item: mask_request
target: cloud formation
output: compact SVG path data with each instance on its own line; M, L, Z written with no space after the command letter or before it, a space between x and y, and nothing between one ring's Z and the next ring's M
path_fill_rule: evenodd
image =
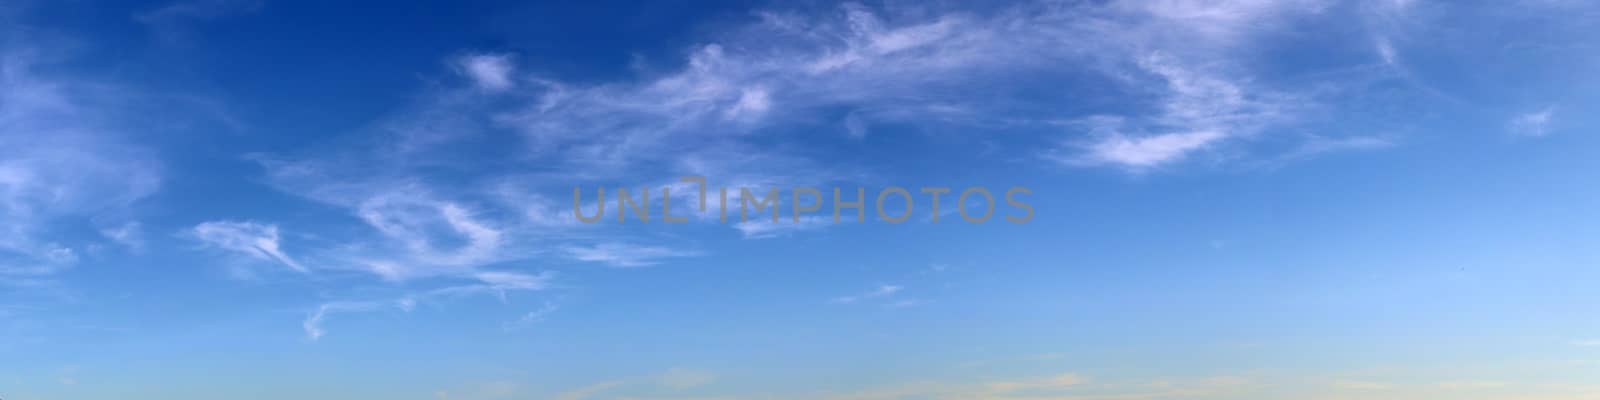
M124 133L112 128L122 113L106 86L40 75L40 70L49 68L48 52L11 42L33 37L19 33L11 39L0 40L0 149L0 208L0 270L0 285L12 279L39 279L77 265L85 248L99 244L69 235L60 228L72 223L88 223L107 230L133 222L126 219L130 205L155 193L162 186L161 165L142 147L125 142ZM116 229L118 242L134 239L134 231Z
M686 212L691 190L675 180L684 175L707 176L725 186L773 187L880 180L871 166L842 157L827 160L834 138L872 147L913 135L936 136L961 149L980 149L1029 163L1030 168L1092 167L1141 173L1202 162L1260 165L1330 152L1384 148L1397 142L1365 132L1323 131L1301 126L1313 115L1338 114L1337 86L1366 84L1366 74L1331 74L1329 85L1309 86L1274 78L1257 61L1296 25L1342 11L1327 1L1118 1L1081 3L1033 1L989 8L847 4L821 9L772 9L708 32L672 59L640 59L626 75L566 79L537 70L534 55L467 49L443 61L443 77L406 104L368 127L301 151L254 155L272 188L340 210L358 222L296 255L316 261L313 270L362 273L384 285L435 285L489 271L524 270L549 257L621 267L650 266L701 254L678 240L574 221L564 195L575 185L673 187L673 204ZM821 230L823 218L808 218L799 223L746 222L729 224L727 231L754 240ZM1376 58L1391 66L1403 61L1403 36L1382 27ZM715 220L690 211L691 222L708 223ZM1384 6L1384 16L1405 11ZM1040 82L1061 82L1062 90Z
M308 268L302 265L282 250L277 226L247 221L212 221L199 224L190 230L193 238L211 246L245 255L256 259L274 261L299 272L309 272Z
M1554 108L1544 108L1544 109L1519 115L1512 119L1509 125L1510 131L1515 135L1531 137L1540 137L1545 136L1548 132L1548 127L1554 115Z
M1026 3L987 13L847 6L819 15L775 11L762 13L758 22L735 28L691 49L682 68L627 81L577 84L530 75L522 79L500 78L509 68L503 56L466 58L466 74L476 85L504 88L510 80L527 81L528 104L491 111L494 124L520 132L532 150L563 163L596 171L622 171L634 164L672 163L661 155L691 153L709 143L733 141L748 133L781 134L787 124L830 118L824 110L851 110L833 122L833 131L860 138L875 124L908 124L927 128L1016 126L1067 139L1061 158L1078 164L1144 168L1178 162L1191 153L1256 134L1288 121L1309 99L1249 82L1250 67L1236 59L1248 53L1255 38L1275 31L1295 17L1318 14L1326 5L1319 1L1264 2L1244 1L1202 2L1084 4ZM1073 92L1023 95L1035 82L1052 79L1093 79L1110 83L1109 89L1152 100L1126 115L1065 110L1053 112L1042 106L1072 98ZM1122 125L1061 133L1057 121L1116 116ZM996 103L994 98L1017 98Z
M860 140L875 126L894 125L923 129L1024 130L1043 139L1048 159L1073 165L1145 170L1184 162L1196 154L1239 144L1289 122L1312 98L1250 81L1250 67L1236 58L1251 51L1259 37L1278 31L1294 18L1322 13L1324 2L1178 2L1078 4L1027 2L986 11L847 4L820 13L779 10L760 12L748 23L721 29L659 68L645 60L636 77L612 80L565 81L517 67L517 54L474 52L448 60L460 83L435 88L418 102L334 147L292 155L259 155L274 188L346 209L378 235L338 251L339 268L365 270L390 281L459 274L480 266L554 252L576 260L636 267L690 254L657 244L626 246L616 230L573 225L560 201L541 195L584 181L668 182L682 175L710 176L733 185L791 184L859 179L859 168L831 167L798 152L750 143L835 133ZM1088 81L1137 101L1114 107L1052 110L1052 106L1081 94L1038 92L1036 82L1052 80ZM749 222L731 226L746 238L768 238L823 226L815 223L778 225ZM1015 151L1036 152L1042 147L1019 144ZM820 124L830 130L796 129ZM483 149L518 149L503 154ZM1321 134L1330 142L1345 138Z
M509 56L505 55L482 54L465 56L456 61L456 65L462 73L470 78L476 86L484 90L497 91L510 89L514 85L512 76L514 67Z
M591 246L569 246L563 249L568 257L580 261L601 263L616 267L642 267L658 264L661 259L697 255L697 252L657 246L645 246L620 243L602 243Z
M893 296L902 291L904 287L897 285L881 285L870 291L860 294L837 297L832 300L833 303L846 304L853 303L864 300L883 298Z

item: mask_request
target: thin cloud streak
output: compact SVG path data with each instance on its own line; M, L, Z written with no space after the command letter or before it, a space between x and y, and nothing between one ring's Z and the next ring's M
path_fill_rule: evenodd
M277 226L248 221L213 221L198 224L190 230L191 237L208 245L249 256L253 258L278 262L298 272L305 273L310 271L282 250Z

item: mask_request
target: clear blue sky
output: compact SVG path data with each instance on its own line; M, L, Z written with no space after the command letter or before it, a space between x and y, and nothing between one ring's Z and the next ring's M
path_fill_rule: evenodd
M1600 6L1579 0L1450 1L1410 0L915 2L550 2L345 2L218 0L107 2L0 0L0 396L7 400L122 399L1518 399L1600 399L1600 120ZM656 222L620 222L580 223L572 213L575 186L591 208L596 188L651 190ZM719 187L781 190L781 222L719 222L714 215ZM976 185L995 192L996 218L981 225L962 221L954 195ZM907 223L877 221L873 198L890 185L907 188L915 200ZM832 188L868 192L865 223L832 223ZM791 188L816 186L826 199L820 211L791 219ZM1011 224L1004 192L1025 186L1033 220ZM713 210L698 213L686 174L706 177ZM661 188L670 186L677 224L660 224ZM922 187L950 187L936 215Z

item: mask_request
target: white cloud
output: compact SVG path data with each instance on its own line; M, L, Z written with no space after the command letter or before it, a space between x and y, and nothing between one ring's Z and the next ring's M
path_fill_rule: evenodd
M515 84L513 75L514 65L509 55L499 54L482 54L465 56L457 60L457 67L474 82L476 86L482 89L492 91L500 91L511 89Z
M139 250L143 248L144 244L143 234L140 223L134 221L130 221L119 226L100 229L99 234L114 242L135 250Z
M355 161L338 157L288 161L257 157L268 170L270 182L280 190L341 208L365 225L352 236L319 238L344 244L319 250L319 268L367 272L388 286L435 287L414 291L377 304L392 304L404 310L466 296L490 295L508 304L508 292L545 290L555 274L547 272L533 274L503 269L505 261L523 260L546 249L535 248L536 239L548 232L571 227L551 204L526 202L538 197L513 181L496 179L493 184L449 190L436 189L424 184L425 180L403 174L412 166L403 160L412 150L389 153L389 146L368 155L336 148L335 155L355 157ZM384 165L383 172L394 172L402 177L373 172L363 164ZM459 196L447 197L438 194L444 191ZM333 296L350 296L336 291Z
M497 271L490 271L486 272L480 272L472 275L477 279L487 284L492 288L499 289L540 289L544 288L549 278L549 275L532 276L516 273Z
M1137 168L1151 167L1179 160L1191 152L1205 147L1225 137L1222 133L1215 131L1199 131L1195 132L1172 133L1133 138L1119 134L1102 139L1090 146L1090 152L1085 161L1096 163L1106 163Z
M1096 165L1158 166L1253 133L1279 110L1274 99L1225 76L1236 70L1213 66L1196 54L1237 45L1282 14L1303 13L1315 2L1286 3L1226 2L1168 2L1151 5L1131 2L1108 5L1045 5L1028 2L993 14L844 5L831 14L760 13L756 22L727 30L688 50L683 66L615 82L568 83L515 70L512 54L471 54L450 61L473 85L446 91L386 122L372 149L335 149L315 157L264 162L277 189L347 208L380 233L382 239L341 250L351 265L392 281L448 274L553 250L575 259L624 266L645 266L678 252L645 246L644 250L569 245L574 237L593 242L559 202L521 202L550 187L569 186L571 176L478 176L479 187L462 187L455 181L432 181L421 171L459 156L445 153L454 142L480 141L477 131L516 130L544 167L581 172L581 178L665 179L688 173L754 182L852 176L825 170L804 159L745 146L746 134L771 134L762 127L815 121L821 108L849 110L835 125L859 139L869 127L885 122L924 126L1042 125L1078 115L1058 115L1010 102L981 101L1035 88L1035 82L1067 74L1099 74L1139 94L1152 82L1165 92L1153 115L1125 115L1130 125L1091 144L1076 143L1066 158ZM733 226L748 238L767 238L825 226L810 217L800 224L743 223ZM471 99L485 91L516 91L510 107L487 107ZM1083 42L1082 37L1104 37L1103 43Z
M0 263L0 278L25 282L32 278L42 277L52 275L75 266L80 259L73 249L53 243L46 243L35 247L24 249L13 254L27 261L20 263ZM17 283L13 282L0 281L0 283Z
M843 304L854 303L859 301L893 296L902 291L904 287L897 285L881 285L870 291L861 294L837 297L831 302Z
M507 291L523 291L544 290L556 274L547 271L536 275L530 275L518 272L496 271L474 273L471 277L483 283L475 285L454 286L434 290L424 295L426 297L446 295L459 295L477 293L491 293L500 299L502 303L507 302L506 295Z
M640 267L654 265L659 263L666 258L694 256L699 254L693 251L677 250L665 247L653 246L643 246L620 243L603 243L591 246L566 246L564 251L568 257L579 261L603 263L616 267Z
M1146 166L1181 160L1186 153L1229 138L1249 136L1278 121L1299 101L1244 84L1249 75L1226 61L1235 48L1247 44L1256 33L1273 29L1287 16L1319 13L1325 2L1167 1L1068 5L1027 3L992 15L843 5L837 18L763 12L760 22L733 30L691 50L685 68L636 81L581 85L546 80L528 92L538 99L528 106L496 114L497 121L524 132L537 151L568 162L612 168L650 161L757 127L819 118L811 110L831 108L851 110L836 125L857 138L878 120L921 125L1045 124L1082 115L1038 113L1034 108L984 100L1031 88L1033 82L1083 72L1103 74L1108 81L1126 83L1130 98L1142 94L1150 83L1165 86L1167 94L1154 115L1130 117L1139 128L1093 148L1107 152L1072 157L1104 164ZM726 123L737 116L740 124Z
M418 302L429 302L441 298L451 298L471 295L486 294L493 295L503 303L507 303L507 293L513 291L534 291L546 289L555 276L554 272L547 271L532 275L520 272L502 271L489 271L475 273L470 276L456 279L469 279L479 283L473 284L455 285L438 288L407 296L401 300L414 304Z
M1510 130L1514 135L1533 137L1541 137L1548 134L1548 126L1554 116L1554 107L1548 107L1541 110L1527 113L1519 115L1513 118L1509 125Z
M539 308L525 313L516 320L506 324L506 330L513 330L526 328L544 321L547 316L557 311L560 307L555 304L550 302L546 302Z
M514 291L535 291L547 289L556 274L548 271L533 275L508 271L481 271L455 280L466 279L476 283L455 284L409 294L390 300L335 301L321 304L301 323L308 338L315 340L327 334L322 325L330 315L340 313L358 313L378 311L392 308L411 313L419 304L437 304L443 301L469 296L488 295L496 297L503 303L508 303L507 293ZM507 324L507 328L535 322L547 314L555 311L555 305L546 302L546 307L527 314L521 320Z
M1202 67L1188 64L1164 53L1155 53L1139 58L1140 69L1159 78L1164 92L1158 104L1159 113L1133 118L1099 116L1085 120L1096 140L1086 145L1079 145L1087 150L1084 155L1057 159L1077 164L1103 164L1135 169L1144 169L1180 161L1194 152L1217 146L1230 139L1247 138L1258 133L1268 126L1285 121L1298 105L1294 98L1256 90L1247 90L1242 82L1224 78L1222 73L1207 71ZM1129 130L1148 133L1131 134Z
M0 41L0 149L0 205L0 283L20 277L6 275L24 275L34 283L77 264L79 251L100 244L76 236L63 227L116 221L95 221L95 217L127 215L133 204L158 190L161 184L160 165L140 146L128 143L122 132L113 129L123 112L113 100L121 97L114 85L42 76L35 71L50 69L45 60L47 49L7 46L37 39L17 29L0 28L0 34L17 40Z
M814 216L801 216L797 223L792 217L782 216L777 223L767 219L754 219L734 224L733 227L741 233L742 237L749 239L763 239L781 237L797 232L804 231L819 230L833 225L832 217ZM854 222L853 215L848 216L841 216L843 222Z
M415 262L446 266L461 266L485 263L495 259L503 242L503 233L474 216L473 212L458 203L434 200L427 195L406 191L377 194L363 201L356 211L360 218L388 238L403 245ZM440 245L446 243L463 242L453 246Z
M858 179L865 174L849 165L830 165L749 142L754 135L798 135L786 126L833 126L843 135L864 136L868 127L891 124L935 129L1006 126L1059 134L1059 121L1085 119L1084 112L1056 112L1045 106L1077 97L1065 92L1034 100L992 101L1040 91L1037 82L1088 75L1110 82L1117 95L1151 100L1146 107L1121 114L1119 128L1094 130L1058 150L1058 161L1146 169L1187 159L1196 152L1237 143L1290 114L1299 99L1259 88L1227 56L1260 33L1277 29L1288 16L1315 14L1322 2L1168 1L1095 4L1024 3L987 12L849 4L818 16L780 11L758 13L756 21L717 32L662 69L641 61L635 78L596 82L567 82L517 70L513 54L469 54L448 60L453 69L470 80L470 85L442 88L378 124L376 131L353 132L361 146L328 148L294 157L260 157L275 188L349 210L374 230L379 238L336 238L352 243L330 252L344 268L366 270L387 281L456 276L486 265L555 252L579 260L622 266L648 265L682 253L664 249L574 245L627 239L600 227L575 223L562 197L542 195L568 191L575 180L659 182L690 174L712 177L733 187ZM766 238L826 226L811 217L799 224L742 223L734 226L747 238ZM514 157L488 160L451 151L457 146L527 146ZM538 159L538 170L575 171L568 175L484 170L482 164L525 166ZM441 170L473 171L465 178L441 179L432 175ZM480 101L485 91L505 91L492 102Z
M1259 81L1243 61L1258 37L1292 26L1292 17L1322 13L1323 1L1170 1L1034 2L980 10L957 10L931 6L840 6L827 13L761 12L748 24L727 26L684 50L679 59L639 61L636 76L606 81L566 81L518 67L516 54L468 54L444 60L457 82L437 87L394 114L329 146L289 155L257 155L275 189L343 209L366 225L345 237L319 238L338 245L309 250L320 268L364 271L389 285L418 285L472 277L486 268L548 255L621 267L639 267L697 253L664 247L626 245L647 240L601 224L577 224L565 199L575 182L638 185L666 182L691 174L713 178L712 185L767 187L869 179L871 170L812 157L805 147L814 127L833 128L834 134L864 139L870 128L895 127L896 134L961 130L1030 132L1050 139L1010 150L1025 154L1058 142L1050 158L1071 164L1147 170L1242 146L1281 124L1292 123L1309 97ZM745 222L732 225L746 238L768 238L825 227L826 217L808 217L800 223ZM1056 81L1095 82L1095 95L1130 100L1105 108L1061 107L1087 95L1039 85ZM689 191L674 187L674 214L705 223L716 212L680 214ZM1348 138L1319 132L1323 148L1342 147ZM461 149L516 148L501 155ZM983 134L951 138L984 142Z
M373 302L333 302L320 305L302 322L302 327L307 337L312 340L318 340L326 334L323 324L326 317L334 313L366 312L380 309L388 304Z
M859 137L876 121L943 127L1047 123L1083 115L1039 113L1034 107L979 99L1005 98L1040 81L1080 72L1102 74L1108 82L1124 82L1130 98L1148 91L1147 83L1165 86L1167 94L1154 115L1135 115L1139 132L1125 132L1128 141L1168 135L1192 139L1215 134L1213 141L1256 134L1263 126L1277 122L1300 101L1246 84L1246 70L1228 62L1228 56L1258 33L1273 30L1287 16L1319 13L1325 2L1167 1L1064 5L1026 3L998 13L982 14L843 5L837 18L766 12L758 23L734 29L690 51L685 68L638 81L585 85L546 81L529 93L539 99L529 106L497 114L497 120L525 133L536 150L560 159L615 168L632 163L649 163L661 154L677 154L708 141L730 140L728 135L750 132L750 128L817 119L814 109L850 109L837 124L844 133ZM1125 155L1131 162L1161 163L1179 160L1189 147L1165 147L1162 154L1092 154L1081 158L1119 166ZM739 125L726 123L731 116L741 116Z
M1399 56L1391 41L1386 38L1379 38L1375 44L1376 49L1380 57L1384 64L1393 67L1398 67L1400 64Z
M275 261L299 272L308 272L307 268L281 250L278 226L248 221L212 221L199 224L189 231L193 238L215 247L243 254L257 259Z
M351 183L321 175L326 166L314 163L285 163L267 162L273 183L283 190L343 208L364 223L376 237L349 238L360 243L333 249L328 256L340 261L329 267L366 271L386 280L397 281L438 276L469 274L477 267L528 255L525 248L507 248L517 240L500 225L509 223L504 220L492 220L468 203L439 198L416 183L361 182Z
M772 105L768 94L766 90L759 88L748 88L742 89L737 101L726 111L727 118L754 118L766 112Z
M1355 136L1329 137L1318 135L1303 135L1297 146L1272 158L1261 160L1260 165L1266 165L1270 166L1303 159L1309 157L1328 153L1372 150L1389 148L1396 145L1395 141L1389 137L1367 136Z
M1152 17L1156 23L1174 26L1172 34L1185 35L1202 44L1233 44L1251 33L1251 29L1259 29L1261 25L1274 23L1273 18L1289 12L1312 13L1319 12L1332 2L1319 0L1230 0L1218 1L1196 0L1158 0L1154 1L1120 1L1115 3L1115 7L1134 10Z

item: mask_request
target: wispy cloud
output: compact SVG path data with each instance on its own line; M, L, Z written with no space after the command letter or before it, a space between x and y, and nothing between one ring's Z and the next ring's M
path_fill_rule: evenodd
M640 267L658 264L664 259L668 258L694 256L699 252L656 246L644 246L620 243L604 243L590 246L565 246L564 251L568 257L580 261L602 263L617 267Z
M504 303L508 302L506 293L516 291L537 291L547 289L556 275L552 272L543 272L535 275L506 271L484 271L466 277L452 279L450 285L419 291L385 300L350 300L326 302L314 309L301 324L309 340L316 340L328 334L323 326L328 317L334 314L364 313L386 310L412 311L419 305L441 303L445 301L468 296L492 296ZM554 303L546 303L545 307L525 315L517 321L507 323L507 327L535 323L545 315L555 311ZM463 279L470 282L461 283Z
M471 79L476 86L482 89L492 91L502 91L514 87L513 76L514 65L509 56L502 54L477 54L460 57L456 62L456 67L466 76Z
M778 223L763 219L755 219L734 224L734 228L739 231L744 238L751 239L764 239L782 237L798 232L824 229L834 224L831 217L815 216L803 216L797 221L787 217L781 217ZM844 222L853 222L853 215L850 220L845 218Z
M397 303L389 304L374 302L335 302L319 305L302 323L302 327L307 337L312 340L317 340L323 337L326 333L323 327L324 321L328 316L337 313L364 312L377 310L387 306L394 306L398 307Z
M450 266L459 266L485 263L494 259L503 242L502 232L476 217L472 211L457 203L434 200L427 196L406 192L393 192L368 198L359 205L357 212L361 219L390 239L402 245L417 262ZM439 235L445 235L465 243L449 248L441 248Z
M1249 83L1248 72L1229 59L1253 38L1276 27L1289 15L1320 13L1324 2L1120 2L1064 6L1027 3L993 14L905 12L899 9L846 5L835 17L774 12L760 13L760 22L734 29L690 50L684 68L636 81L582 86L531 76L533 104L496 114L496 121L523 133L536 151L590 167L618 168L633 163L650 163L660 154L674 154L759 127L818 119L813 111L831 108L852 110L836 122L837 133L861 137L869 126L877 122L980 126L997 124L1049 126L1050 121L1088 117L1069 113L1041 113L1028 105L979 101L1028 87L1027 82L1061 76L1062 72L1101 74L1110 82L1125 82L1128 93L1136 97L1159 85L1164 93L1152 114L1128 115L1129 129L1099 138L1073 159L1092 163L1141 168L1183 160L1185 155L1234 138L1251 136L1285 118L1305 100Z
M560 196L575 180L663 182L688 174L716 177L732 185L784 184L859 179L863 173L768 146L752 152L752 137L771 142L820 123L841 136L864 136L870 126L885 124L933 129L1002 127L1029 130L1064 144L1051 153L1058 162L1135 169L1155 168L1194 158L1194 154L1244 141L1289 118L1305 99L1254 82L1232 56L1247 50L1255 37L1281 27L1288 17L1320 13L1322 1L1061 4L1026 2L989 11L847 4L821 14L778 10L760 12L748 23L721 28L660 68L642 59L637 76L611 81L563 81L518 66L519 54L469 51L445 61L464 80L434 88L417 102L332 147L291 155L258 155L274 188L343 208L366 224L378 237L332 238L352 244L320 252L390 282L455 275L481 266L555 252L577 260L637 267L692 253L663 248L591 244L631 242L626 234L573 223ZM1036 82L1088 76L1110 83L1107 88L1146 102L1109 110L1051 110L1070 93L1033 98L1016 94L1038 92ZM747 238L771 238L827 226L814 217L798 223L743 222L733 226ZM483 165L520 166L539 159L537 170L577 171L577 176L485 169ZM460 151L485 148L518 148L512 153ZM1065 133L1059 121L1116 121L1072 124Z
M1259 89L1246 88L1242 82L1225 78L1221 72L1205 71L1201 67L1160 52L1140 57L1137 64L1142 71L1158 77L1165 92L1157 104L1157 113L1133 117L1099 116L1085 121L1093 138L1090 142L1078 145L1086 150L1082 155L1057 158L1073 164L1109 165L1133 169L1145 169L1180 161L1198 151L1217 146L1227 140L1252 137L1270 125L1284 122L1298 105L1294 98Z
M855 303L859 301L888 297L893 296L905 289L898 285L881 285L870 291L864 293L853 295L842 296L832 299L832 302L843 304Z
M1066 165L1149 171L1241 147L1297 122L1302 110L1318 104L1318 96L1258 78L1249 62L1260 37L1292 27L1295 18L1324 13L1327 1L1026 2L984 9L926 6L845 4L824 11L780 9L758 12L748 21L719 27L665 60L639 59L632 76L595 80L568 80L540 72L526 55L466 49L442 61L444 78L389 115L326 145L291 153L251 155L265 170L267 183L278 190L343 210L360 224L295 253L315 258L317 269L362 271L385 284L421 285L468 277L492 267L548 255L618 267L641 267L699 253L672 247L628 244L652 241L613 227L575 223L565 199L575 183L644 184L670 182L683 175L705 175L732 187L786 186L872 179L871 168L823 158L806 145L819 134L870 141L876 126L897 126L896 134L1017 131L1030 139L995 145L983 134L949 134L954 142L983 142L1032 157L1044 148L1049 157L1039 167ZM773 238L826 228L826 217L810 216L798 223L753 221L731 225L747 239ZM1284 147L1302 156L1336 148L1377 148L1337 132L1273 136L1281 141L1306 141L1305 145ZM1039 82L1093 82L1096 89L1125 102L1078 101L1085 94L1042 90ZM673 206L686 211L689 189L674 186Z
M250 12L260 9L263 5L262 0L180 0L169 3L164 6L135 14L134 19L142 23L165 27L191 20L203 20Z
M245 255L257 259L275 261L299 272L310 272L307 268L281 250L278 226L249 221L212 221L198 224L189 231L193 238L211 246Z
M143 147L128 142L123 132L112 128L125 111L113 99L119 99L113 86L61 78L58 73L46 78L37 72L48 68L49 50L16 44L40 39L21 29L0 28L0 34L9 38L0 42L0 149L0 208L0 272L0 281L24 275L35 281L78 264L83 249L100 244L65 233L62 228L76 224L112 225L127 221L94 217L126 215L133 204L158 191L162 182L160 165Z
M380 179L353 182L324 175L335 172L336 168L316 163L294 163L267 161L272 181L281 189L317 201L341 207L364 224L375 235L336 239L358 241L362 244L332 249L330 257L340 260L338 267L365 271L383 279L393 281L470 273L475 267L527 256L529 251L513 235L520 232L508 232L503 225L526 226L527 220L485 218L483 211L466 202L439 197L419 183L406 181L392 182Z
M1541 137L1548 134L1548 127L1555 115L1555 111L1553 107L1548 107L1540 110L1518 115L1512 119L1508 125L1511 132L1516 135L1531 137Z
M120 244L134 250L142 250L144 246L144 240L142 228L140 223L136 221L130 221L118 226L100 229L100 234L116 243Z
M545 302L541 307L525 313L516 320L506 323L506 330L524 329L544 321L547 316L556 312L560 307L553 302Z
M1202 149L1227 136L1219 131L1197 131L1195 132L1169 133L1130 138L1122 134L1114 134L1090 145L1088 157L1082 160L1091 163L1106 163L1137 168L1147 168L1179 160L1194 151Z
M470 277L482 283L471 285L451 286L430 291L420 297L424 298L447 295L454 296L477 293L491 293L505 303L507 291L542 290L548 287L549 283L556 275L552 272L547 271L534 275L517 272L499 271L477 272Z

